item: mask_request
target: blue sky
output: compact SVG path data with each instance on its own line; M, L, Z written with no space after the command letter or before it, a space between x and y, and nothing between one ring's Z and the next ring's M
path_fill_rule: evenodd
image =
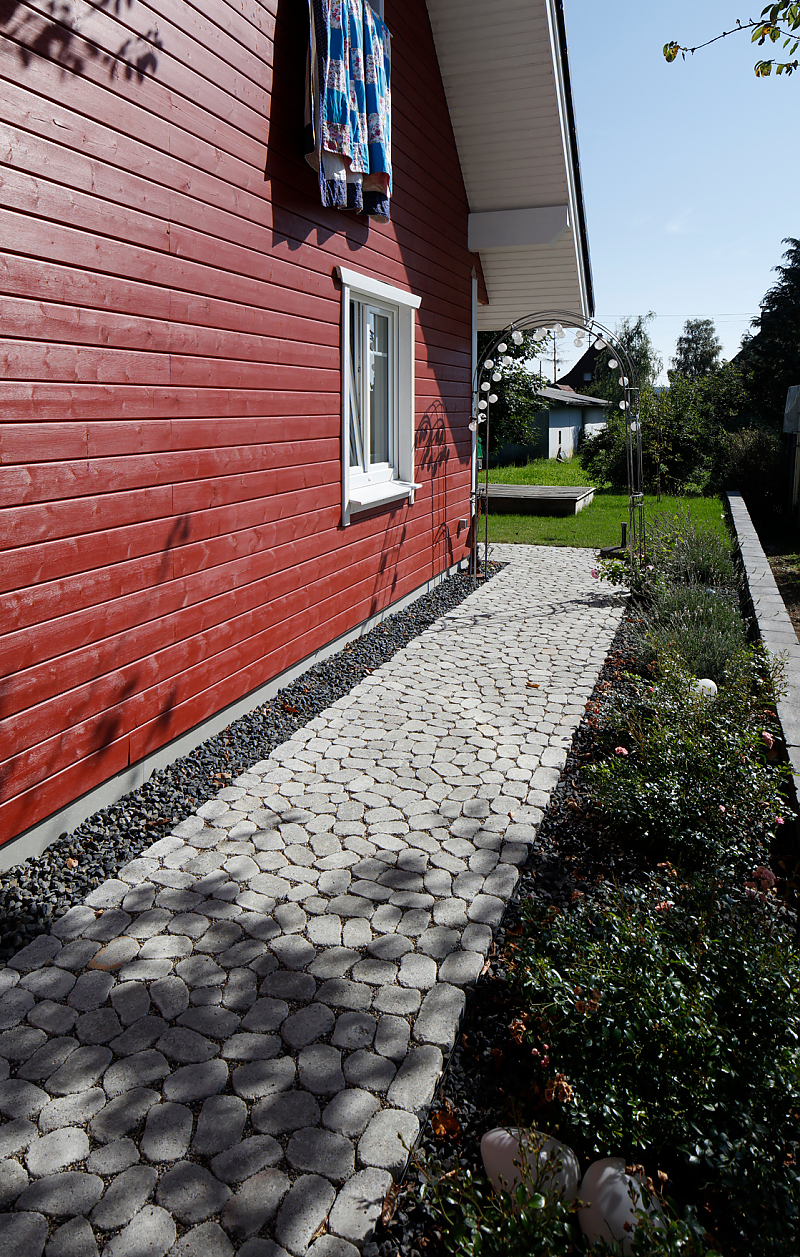
M667 367L686 318L713 317L727 358L732 356L774 276L770 269L781 260L784 236L800 237L800 160L796 149L800 114L800 74L758 81L751 68L759 55L748 34L735 35L670 66L664 60L661 47L671 39L693 46L759 13L767 0L671 0L669 5L646 0L564 0L598 320L613 327L620 316L655 311L650 333Z

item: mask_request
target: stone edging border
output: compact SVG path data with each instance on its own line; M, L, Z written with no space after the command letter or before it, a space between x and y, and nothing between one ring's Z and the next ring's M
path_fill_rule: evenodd
M800 644L741 493L733 490L726 493L751 602L763 644L773 654L783 657L786 664L786 693L776 706L793 775L796 795L800 800Z

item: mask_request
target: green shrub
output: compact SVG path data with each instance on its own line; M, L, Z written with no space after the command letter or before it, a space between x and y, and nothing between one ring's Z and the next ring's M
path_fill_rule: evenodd
M695 677L712 679L719 686L746 666L746 645L745 628L736 600L701 585L670 584L660 584L653 590L650 608L643 618L640 664L644 665L670 655L678 659Z
M601 740L607 758L586 768L590 791L619 836L628 844L663 859L670 858L714 876L738 877L746 867L764 859L764 845L786 807L782 788L788 769L766 763L767 742L777 735L776 717L764 713L781 668L761 651L751 650L741 655L738 670L712 700L696 692L696 682L683 661L668 657L659 658L661 673L651 684L632 679L629 696L604 714Z
M621 1155L665 1172L697 1206L710 1205L727 1253L781 1257L800 1246L800 1179L795 1161L800 1145L800 964L787 929L774 906L711 889L703 878L689 884L667 875L637 890L610 893L607 901L555 916L541 906L531 907L518 965L519 990L530 1012L526 1037L544 1080L556 1072L563 1078L561 1111L549 1125L560 1138L595 1155Z
M716 588L734 588L740 581L733 562L731 541L725 530L718 532L699 526L688 508L673 514L657 513L648 521L647 544L648 561L653 565L659 576L669 581L704 585Z
M721 434L716 454L712 482L717 489L736 489L742 493L749 508L757 514L773 509L780 504L783 493L786 470L780 434L772 428L755 427Z

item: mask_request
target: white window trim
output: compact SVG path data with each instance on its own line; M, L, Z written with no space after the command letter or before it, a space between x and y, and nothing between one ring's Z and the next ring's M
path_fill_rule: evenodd
M342 399L341 449L342 453L342 524L348 527L352 516L385 504L406 499L413 506L415 491L421 487L414 479L415 426L414 357L415 310L421 305L421 298L377 279L343 267L336 267L342 286L341 329ZM350 473L350 373L348 368L350 349L350 298L375 299L393 309L396 330L395 343L396 361L394 365L396 421L395 479L371 480L368 474L355 483Z

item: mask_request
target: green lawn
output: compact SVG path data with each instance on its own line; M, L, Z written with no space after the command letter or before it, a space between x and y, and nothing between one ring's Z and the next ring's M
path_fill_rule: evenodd
M626 494L605 488L597 488L592 504L573 517L500 514L489 515L489 542L591 547L597 548L621 544L621 523L628 521L628 499ZM564 484L587 485L591 483L577 458L563 463L552 460L538 460L525 467L509 467L490 470L490 481L496 483ZM654 493L645 496L645 525L657 513L668 513L689 509L694 517L708 528L726 533L726 526L722 515L723 506L719 498L694 496L690 498L662 497L659 504ZM484 521L480 520L479 539L484 537Z

